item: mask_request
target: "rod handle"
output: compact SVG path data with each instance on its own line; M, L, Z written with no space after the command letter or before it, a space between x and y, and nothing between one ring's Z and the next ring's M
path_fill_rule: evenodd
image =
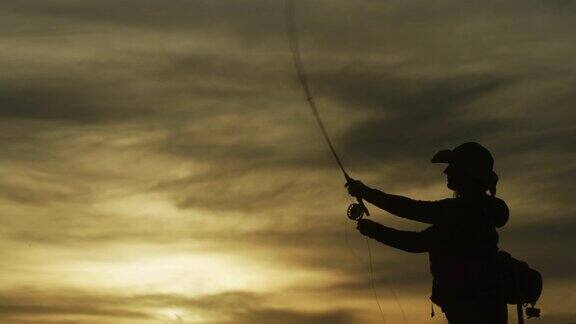
M367 216L370 216L369 210L367 208L364 203L363 199L360 197L356 197L358 204L363 208L364 212ZM347 183L353 180L347 173L344 173L345 178L347 182Z

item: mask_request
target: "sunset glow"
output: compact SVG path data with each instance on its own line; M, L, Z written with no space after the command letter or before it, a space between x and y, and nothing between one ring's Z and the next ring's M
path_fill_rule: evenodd
M300 88L286 37L283 1L31 0L0 0L0 243L3 261L0 270L0 323L116 324L163 323L242 324L254 323L319 324L382 323L378 302L387 324L447 323L440 310L430 318L430 275L427 255L402 253L372 240L370 261L365 240L344 214L351 199ZM571 1L414 1L329 1L295 1L302 58L311 88L328 131L350 175L377 189L427 201L452 197L441 166L429 163L434 152L468 141L479 141L493 152L500 180L497 195L511 207L511 221L499 231L501 247L541 271L546 280L540 304L544 317L529 324L576 323L576 258L571 250L576 244L574 192L576 181L575 147L576 7ZM394 217L370 205L371 219L401 229L422 231L424 225ZM369 261L373 265L377 301L369 273ZM515 321L515 312L510 308L510 324Z

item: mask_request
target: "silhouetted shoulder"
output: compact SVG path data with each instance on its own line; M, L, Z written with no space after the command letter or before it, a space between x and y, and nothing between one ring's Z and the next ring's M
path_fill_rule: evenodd
M434 215L433 224L450 224L459 223L464 221L468 223L484 223L488 221L498 228L504 226L507 222L509 218L509 210L507 205L502 199L487 195L482 197L473 199L467 198L449 198L432 202L437 211Z

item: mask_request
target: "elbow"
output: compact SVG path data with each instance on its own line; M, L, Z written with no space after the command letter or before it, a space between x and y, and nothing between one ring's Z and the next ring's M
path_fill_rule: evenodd
M404 251L411 253L422 253L429 252L429 249L426 247L411 247L407 249Z

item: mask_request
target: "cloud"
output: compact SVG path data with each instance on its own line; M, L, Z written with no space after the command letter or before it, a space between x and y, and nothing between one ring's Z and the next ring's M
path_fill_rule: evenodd
M346 71L322 78L327 84L329 94L343 101L345 105L352 106L357 110L369 110L369 120L358 123L342 135L343 153L348 156L363 156L355 163L364 167L380 163L391 163L430 156L437 148L448 147L459 138L481 138L485 134L505 126L505 122L487 118L470 119L470 105L478 99L504 89L509 82L498 77L477 75L455 77L451 79L433 79L429 80L402 76L394 76L372 72L374 67L351 67Z
M20 118L77 122L83 123L112 121L140 116L145 112L134 109L129 109L130 103L122 105L119 98L105 98L103 94L109 96L113 94L113 84L104 84L96 82L81 82L86 80L76 78L64 79L55 79L38 82L22 82L18 84L3 84L0 91L0 118Z
M277 323L336 323L340 324L351 323L355 323L355 317L346 311L313 312L305 312L290 310L282 310L271 309L267 310L260 310L241 315L228 323L254 323L258 322Z
M501 235L501 242L500 247L509 252L514 256L527 262L537 270L541 272L546 281L573 281L575 274L571 270L576 264L576 258L570 253L566 253L565 247L574 245L576 240L572 234L576 229L576 224L571 214L566 217L562 217L554 218L529 224L516 224L506 229Z
M6 320L15 321L22 320L22 318L38 316L46 316L79 315L84 316L120 318L140 318L145 319L150 317L143 312L129 309L129 307L119 307L114 303L120 300L109 296L97 296L88 294L72 292L48 292L48 293L27 288L23 290L18 290L2 291L0 298L3 306L0 312L0 318Z
M170 314L166 314L166 309L174 309L178 310L180 318L186 322L188 316L198 313L212 313L215 319L206 321L210 323L252 323L256 322L277 323L353 323L355 318L354 310L340 309L324 312L306 311L267 305L265 297L249 292L233 291L217 294L194 297L172 294L127 295L99 294L79 290L55 291L49 291L33 289L22 287L22 290L1 291L0 296L3 306L0 312L0 319L15 322L33 321L41 317L47 321L69 318L80 320L84 319L96 323L103 323L111 320L138 319L143 321L154 320L170 321Z

